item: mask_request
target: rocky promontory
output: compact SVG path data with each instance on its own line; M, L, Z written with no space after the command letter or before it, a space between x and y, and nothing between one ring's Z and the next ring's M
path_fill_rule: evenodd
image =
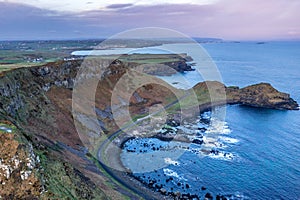
M227 87L226 92L228 103L235 103L254 107L258 107L274 109L285 110L299 110L299 106L297 102L291 98L289 94L280 92L273 87L268 83L261 83L253 85L243 88L239 89L238 87Z
M194 60L191 57L184 53L182 54L141 54L137 53L135 54L127 54L117 55L103 56L103 58L108 59L112 59L116 62L121 62L125 65L129 66L132 69L138 68L141 69L142 67L144 73L151 75L166 76L170 76L177 73L182 73L196 70L192 67L193 63L190 63Z
M283 110L299 110L299 105L295 100L291 98L289 94L276 90L271 84L267 83L260 83L241 88L234 86L226 86L220 82L214 81L208 81L199 83L192 88L197 94L201 94L202 98L208 101L208 106L211 106L211 104L238 104L243 105L260 108L265 108ZM202 105L203 109L206 105Z

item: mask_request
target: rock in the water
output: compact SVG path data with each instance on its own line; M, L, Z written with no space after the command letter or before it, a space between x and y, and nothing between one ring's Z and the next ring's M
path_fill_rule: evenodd
M195 139L191 142L193 143L201 145L203 144L203 140Z
M212 194L208 193L206 193L205 198L205 199L210 200L214 199L213 198Z
M161 188L160 191L162 194L166 194L167 191L165 190L167 189Z
M216 198L216 200L227 200L227 198L225 196L221 195L217 195Z

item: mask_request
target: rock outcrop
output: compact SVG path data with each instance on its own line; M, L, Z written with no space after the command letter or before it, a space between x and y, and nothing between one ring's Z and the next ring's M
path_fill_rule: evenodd
M291 98L290 95L282 92L280 92L274 88L268 83L261 83L253 85L243 88L240 89L236 87L227 87L226 90L227 98L229 103L233 103L256 107L275 109L284 110L298 110L299 106L296 101Z
M124 54L117 58L119 60L133 68L142 65L144 69L144 73L161 76L170 76L177 73L178 72L183 73L189 71L194 71L195 69L191 68L193 64L189 63L193 61L191 57L186 54Z
M33 147L29 145L22 144L19 136L17 135L15 127L10 124L4 123L0 123L0 127L4 127L8 128L4 131L0 131L0 199L38 199L45 190L42 186L41 181L36 175L40 173L39 162L39 157L35 155L33 151Z
M248 86L244 88L240 88L235 86L231 86L227 87L221 83L214 81L209 81L205 82L202 82L193 87L193 89L198 96L199 102L205 103L201 106L204 108L216 105L229 104L237 104L261 108L266 108L282 110L299 110L299 106L297 102L291 98L289 94L284 93L277 90L268 83L261 83Z

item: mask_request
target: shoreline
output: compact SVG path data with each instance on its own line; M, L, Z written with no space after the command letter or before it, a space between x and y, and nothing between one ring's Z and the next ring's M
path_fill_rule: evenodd
M98 150L97 156L99 163L102 167L111 177L117 181L123 186L129 189L129 190L145 199L162 199L166 200L170 199L174 199L174 197L170 195L164 195L150 187L144 184L138 180L133 176L131 171L124 166L121 160L121 153L123 145L129 140L136 137L128 135L121 130L119 130L113 134L102 144ZM227 103L223 101L218 102L210 103L205 103L198 106L199 108L200 114L208 111L220 106L232 105L236 103ZM151 135L145 135L141 137L151 137ZM188 109L189 110L194 111L193 107ZM195 112L191 112L194 116ZM107 160L104 158L110 158ZM109 166L114 166L113 168ZM102 153L105 152L105 155ZM191 116L187 116L190 118ZM114 141L118 140L118 142Z
M111 145L113 142L112 140L109 145L110 145L110 146L103 150L107 153L104 157L102 154L102 150L100 147L98 150L97 157L98 162L105 171L115 180L123 186L144 199L160 199L167 200L172 199L171 197L160 194L160 193L153 190L136 179L131 173L122 163L120 155L121 155L121 147L120 147L116 145ZM109 163L112 164L113 162L114 168L110 167L108 163L105 163L107 162L101 158L108 157L109 157ZM125 143L130 138L126 139L124 136L124 141L121 142Z
M98 151L97 156L98 160L101 165L110 176L117 181L122 185L130 190L139 196L145 199L175 199L171 194L165 195L144 184L138 180L133 176L131 171L124 166L121 160L121 153L123 145L129 140L136 137L126 134L122 130L118 130L118 131L112 134L105 142L105 143L109 142L108 146L104 150L106 154L105 158L109 157L109 163L113 164L114 168L117 168L118 170L110 168L108 163L101 158L105 157L102 154L104 146L102 144ZM225 101L210 102L201 104L197 106L199 110L199 113L195 113L195 107L189 108L185 110L191 111L190 112L189 116L183 116L188 119L205 112L210 111L217 107L231 105L245 105L238 102L229 100ZM150 133L145 135L140 135L138 136L146 138L149 137L154 137ZM253 107L254 106L246 105L245 106ZM272 109L271 107L266 109Z
M39 151L40 144L44 145L49 152L57 152L61 153L60 149L53 148L53 141L56 141L77 148L78 136L73 128L73 120L70 114L70 95L73 88L72 81L74 77L76 70L81 63L78 61L69 61L67 62L55 62L51 64L27 69L24 68L2 73L2 94L3 104L1 114L2 118L9 119L22 129L22 135L30 134L35 140L30 141L34 145L39 143L36 147ZM258 84L239 89L238 87L224 87L229 94L229 98L233 103L247 106L269 108L284 110L299 110L299 106L292 108L297 103L292 101L288 94L281 93L271 88L269 84ZM85 162L77 159L81 157L71 151L56 157L50 155L45 156L53 161L70 163L70 167L77 169L85 176L91 175L81 168ZM142 185L137 180L137 186L132 186L132 181L135 181L126 170L119 172L124 174L124 190L126 185L131 186L136 192L142 194L139 196L145 195L138 187L147 187ZM120 150L107 152L107 158L115 157L116 162L122 167L122 163L119 159ZM204 83L194 87L200 96L207 90ZM211 103L199 105L202 112L211 108ZM100 109L104 106L111 105L104 101L95 105ZM164 93L157 90L153 98L162 96ZM108 88L104 87L100 94L106 94ZM117 188L112 188L120 191L123 187L121 183ZM153 190L148 188L150 197L154 194ZM227 102L220 103L220 105L231 104L227 98ZM25 80L23 84L19 85L19 79ZM117 172L111 172L117 179L118 177ZM103 165L108 168L106 161L102 160ZM111 177L103 170L106 176L110 179ZM70 176L70 181L77 180ZM30 120L29 125L24 122ZM103 184L110 184L111 180ZM189 116L192 113L186 112ZM33 107L30 105L40 105ZM52 119L56 120L55 124ZM39 127L34 125L40 124ZM21 105L29 105L25 107ZM125 189L130 193L129 189ZM143 93L147 93L148 90ZM67 130L62 132L61 130ZM101 189L106 187L100 187Z

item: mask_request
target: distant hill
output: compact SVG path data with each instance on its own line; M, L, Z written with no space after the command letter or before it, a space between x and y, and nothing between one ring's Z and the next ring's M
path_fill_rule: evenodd
M223 40L219 38L201 38L195 37L197 38L192 38L195 40L200 43L211 42L223 42Z

